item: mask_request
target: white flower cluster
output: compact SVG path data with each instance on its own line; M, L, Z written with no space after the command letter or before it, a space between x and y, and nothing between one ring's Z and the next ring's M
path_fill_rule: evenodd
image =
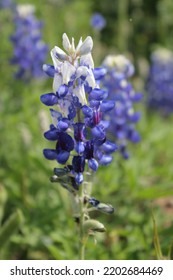
M79 102L83 105L87 103L86 95L85 93L84 84L92 88L96 88L96 84L93 72L94 65L91 53L93 46L93 40L89 35L83 43L82 38L80 38L79 42L75 48L74 38L72 38L71 44L65 32L62 38L63 39L62 43L65 51L64 51L56 45L51 51L51 55L55 71L53 85L53 92L56 93L61 85L65 85L69 87L69 92L72 90L71 94L73 94L79 98ZM73 83L73 88L71 90L70 88L71 83Z
M132 63L123 55L107 55L103 62L103 66L105 66L107 68L115 68L113 69L117 72L115 73L122 73L126 74L126 77L129 77L133 75L134 73L134 67Z
M27 17L35 12L35 7L33 5L27 4L21 4L16 6L16 10L18 14L21 18L27 18Z

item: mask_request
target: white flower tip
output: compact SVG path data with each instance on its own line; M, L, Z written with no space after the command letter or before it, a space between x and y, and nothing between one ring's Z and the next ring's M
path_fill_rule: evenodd
M31 14L35 12L35 8L34 5L28 4L21 4L16 6L16 10L18 14L20 17L25 18L29 16Z
M67 58L67 54L60 48L56 46L55 46L53 50L53 53L56 58L62 61L65 61Z
M64 33L62 37L63 42L62 42L64 49L68 52L69 52L71 48L71 44L68 37L66 33Z
M89 35L82 44L79 49L80 56L81 55L85 55L90 53L93 47L93 41L91 37Z

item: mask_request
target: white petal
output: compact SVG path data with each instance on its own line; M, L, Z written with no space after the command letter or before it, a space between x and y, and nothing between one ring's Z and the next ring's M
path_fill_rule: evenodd
M62 78L60 74L56 74L54 75L53 84L53 92L55 93L58 89L61 84L62 86Z
M68 57L66 53L60 48L56 46L54 48L54 53L55 57L62 61L68 60L67 59Z
M71 47L72 45L71 50L73 54L75 52L75 48L74 39L72 36L72 42Z
M93 88L97 87L96 86L96 83L94 75L92 71L90 69L90 72L86 78L86 82L87 81L89 86Z
M80 60L80 65L88 66L90 68L94 69L94 64L91 53L90 53L86 55L83 55Z
M75 74L76 70L76 69L73 65L66 61L61 65L62 80L63 78L63 84L66 84L67 85L70 80L72 75Z
M79 66L77 69L76 74L76 78L78 78L82 76L85 76L85 78L88 74L88 68L85 66Z
M91 37L89 35L82 44L80 48L79 49L80 55L85 55L91 52L91 51L93 47L93 41Z
M58 60L56 56L55 55L55 49L52 49L50 53L52 58L53 64L55 69L57 70L57 69L61 64L62 62Z
M33 5L27 4L21 4L20 6L20 4L16 6L16 10L19 16L23 18L26 18L31 15L35 12L35 7Z
M79 98L79 102L83 105L88 103L87 102L85 92L84 87L85 86L81 85L77 87L73 90L73 93Z
M68 107L69 109L70 103L70 101L68 100L60 99L59 101L60 111L64 117L67 117L69 112Z
M76 52L77 54L83 42L82 41L82 37L81 37L76 48Z
M62 39L63 37L63 42L62 43L64 48L68 53L71 49L71 47L72 47L68 37L66 33L64 33Z

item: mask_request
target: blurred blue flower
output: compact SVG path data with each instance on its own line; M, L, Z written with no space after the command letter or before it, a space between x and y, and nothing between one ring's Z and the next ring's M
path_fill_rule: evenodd
M50 110L53 122L50 126L50 129L44 134L45 138L51 141L55 141L56 145L55 149L44 149L43 153L47 159L54 160L61 164L71 165L70 176L74 176L77 186L83 182L83 178L86 164L91 171L97 171L99 164L106 165L112 161L112 153L118 148L115 144L107 140L106 135L106 131L107 123L102 120L102 114L114 108L114 102L106 103L107 92L99 88L99 80L105 72L101 68L94 71L94 65L91 53L93 45L92 38L88 36L83 43L81 38L75 49L74 39L70 42L66 34L63 34L63 46L66 52L56 46L51 51L51 56L53 61L53 65L44 65L43 68L48 75L53 78L53 92L44 94L41 97L42 103L48 106L54 106L55 109L51 108ZM93 75L97 71L97 78Z
M16 6L15 17L14 16L15 31L14 35L11 36L11 40L13 44L14 48L13 52L13 56L10 63L17 65L17 71L15 75L16 78L19 79L29 80L34 77L36 78L45 76L42 70L42 65L46 58L48 50L48 46L42 41L42 36L41 31L43 23L36 19L34 12L35 11L34 6L25 4L26 5L20 5Z
M135 112L134 107L134 102L138 102L142 96L140 93L136 93L133 88L131 83L127 80L134 74L134 67L130 61L122 55L113 56L115 55L109 55L104 59L102 66L107 70L107 74L102 78L101 82L103 86L108 92L108 97L111 107L111 102L114 101L116 105L114 109L105 113L105 117L110 121L110 126L109 124L108 130L113 140L115 138L119 147L120 152L125 159L129 158L129 154L127 150L127 142L130 141L136 144L140 139L140 134L136 131L135 124L139 121L141 116L140 112Z
M150 108L155 109L161 111L163 115L168 115L173 112L173 53L169 50L162 48L155 50L151 55L151 64L149 70L147 82L146 86L147 92L147 106Z
M90 21L90 23L93 28L94 29L100 31L106 26L106 21L104 17L99 13L94 13L91 18Z
M14 3L13 0L0 0L0 9L3 8L1 9L6 8L10 8L14 7Z

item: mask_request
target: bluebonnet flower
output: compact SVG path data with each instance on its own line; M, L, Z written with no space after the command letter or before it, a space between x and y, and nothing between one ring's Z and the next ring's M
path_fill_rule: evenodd
M53 61L53 65L44 64L43 69L48 75L53 78L53 91L42 95L41 98L42 103L53 108L49 108L53 120L49 130L44 133L45 138L56 143L54 149L44 149L43 153L46 158L50 160L55 160L60 164L66 165L62 169L60 173L64 173L64 168L70 167L68 174L69 177L74 178L75 182L75 190L83 182L85 170L96 171L99 165L106 165L110 163L112 159L111 154L118 148L115 144L107 140L106 133L107 122L102 120L102 114L114 108L114 101L107 101L107 92L99 88L99 81L106 71L99 67L94 70L94 65L91 53L93 45L92 37L88 36L83 43L81 38L75 48L74 39L70 42L65 32L63 35L63 46L65 51L56 46L51 51L51 56ZM52 179L56 181L56 176Z
M101 80L103 87L108 91L109 99L115 101L116 105L114 109L104 115L110 120L110 124L108 130L112 137L113 138L117 139L117 144L119 145L119 149L122 155L125 159L129 158L129 154L127 150L127 141L132 141L130 142L137 143L140 139L140 135L136 130L135 125L140 119L140 112L135 112L134 107L134 103L140 100L142 96L140 93L136 93L133 88L131 83L127 80L134 74L134 67L128 59L122 55L110 55L105 58L102 65L107 69L107 73Z
M3 8L1 9L6 8L12 8L14 5L13 0L0 0L0 8Z
M15 29L15 33L10 37L14 47L13 56L10 63L17 65L17 71L15 77L19 79L29 80L34 77L43 77L42 65L46 58L48 50L48 46L42 41L42 37L41 30L43 25L41 21L37 20L34 14L35 8L31 5L23 4L25 5L17 5L14 19Z
M170 50L162 48L155 50L151 55L151 64L149 70L146 88L147 90L147 105L148 107L153 109L160 110L163 114L164 115L168 115L173 112L173 54Z
M93 28L94 29L98 31L101 31L106 25L106 21L104 17L99 13L94 13L91 18L90 21L90 23Z

